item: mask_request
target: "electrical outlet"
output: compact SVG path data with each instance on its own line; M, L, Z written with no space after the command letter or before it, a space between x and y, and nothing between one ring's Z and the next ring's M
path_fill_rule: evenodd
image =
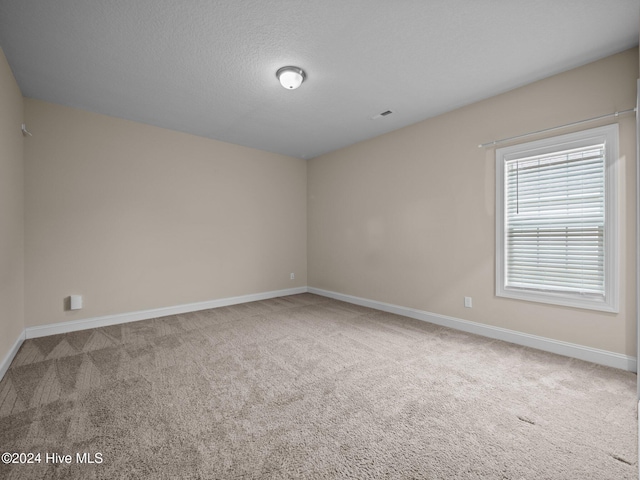
M472 297L464 297L464 306L467 308L472 308Z
M72 310L79 310L83 308L83 300L82 295L70 295L69 298L69 309Z
M291 273L290 275L290 279L293 280L295 279L295 273Z

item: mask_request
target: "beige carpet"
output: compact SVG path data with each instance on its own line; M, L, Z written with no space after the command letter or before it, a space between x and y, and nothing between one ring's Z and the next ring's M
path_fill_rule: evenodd
M24 343L0 385L0 452L40 452L41 464L0 465L1 479L95 479L143 478L262 479L298 478L549 479L638 479L635 379L633 374L451 330L309 294L304 294L247 304L29 340ZM70 465L55 459L45 462L46 453L73 456ZM79 464L76 454L88 453L83 459L102 459L102 464Z

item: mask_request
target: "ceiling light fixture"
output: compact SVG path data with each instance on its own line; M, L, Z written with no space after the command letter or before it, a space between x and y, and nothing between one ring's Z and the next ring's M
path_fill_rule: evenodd
M296 89L302 84L306 77L306 75L304 71L298 67L292 66L287 66L279 69L276 73L276 75L280 82L283 87L287 89Z

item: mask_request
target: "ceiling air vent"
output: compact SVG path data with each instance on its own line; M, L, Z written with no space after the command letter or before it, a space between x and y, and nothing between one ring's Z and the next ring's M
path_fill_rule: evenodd
M373 120L388 116L389 115L393 113L391 110L386 110L388 111L385 111L372 117Z

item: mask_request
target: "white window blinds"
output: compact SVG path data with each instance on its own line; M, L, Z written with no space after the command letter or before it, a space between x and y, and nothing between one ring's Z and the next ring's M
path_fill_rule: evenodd
M598 144L553 153L505 161L505 287L569 293L603 297L605 292L605 144Z
M614 124L496 149L496 296L501 297L612 312L618 312L619 296L619 274L618 205L619 187L618 124Z

